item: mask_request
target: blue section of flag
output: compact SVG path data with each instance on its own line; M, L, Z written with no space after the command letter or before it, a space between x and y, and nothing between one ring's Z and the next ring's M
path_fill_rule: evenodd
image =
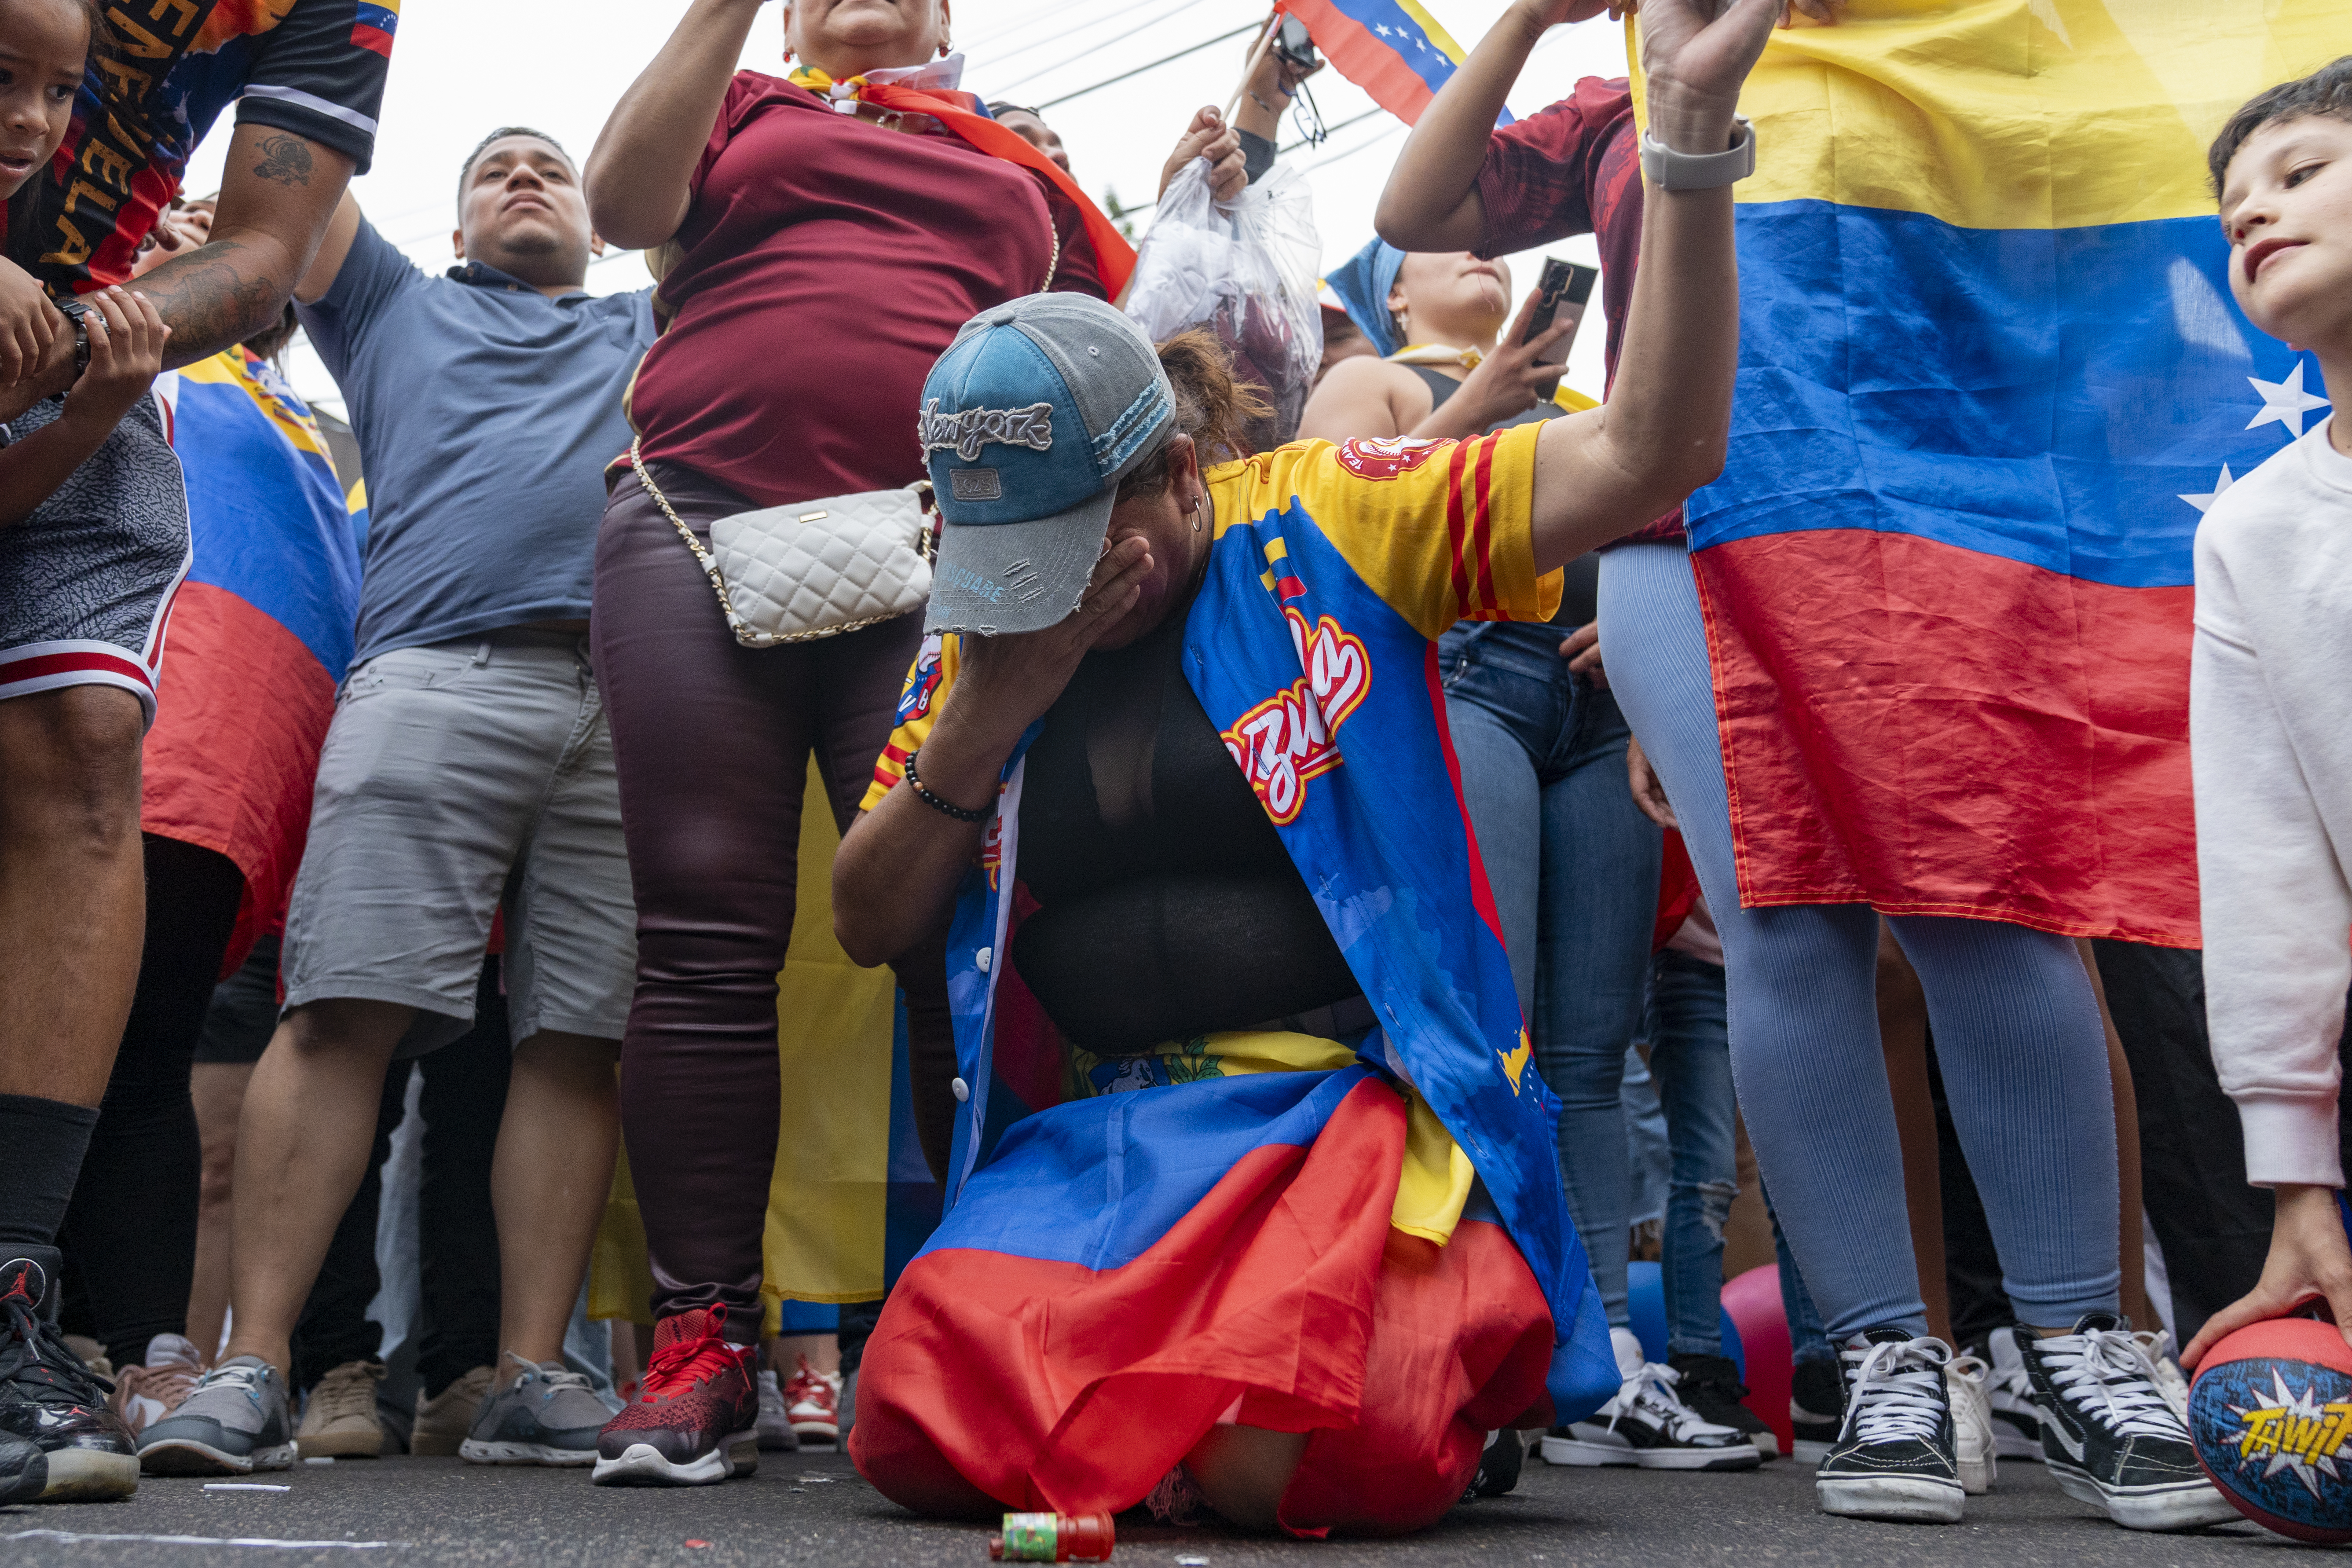
M1282 7L1307 24L1314 39L1343 77L1363 88L1381 107L1409 123L1414 123L1429 100L1449 79L1460 62L1444 45L1430 36L1422 20L1394 0L1286 0ZM1497 118L1498 126L1512 122L1507 108Z
M365 518L351 515L331 466L322 455L292 448L288 437L238 383L183 380L178 401L174 439L185 473L191 512L205 521L197 531L190 578L233 593L287 627L339 682L351 659L361 571L359 540Z
M2251 325L2230 296L2227 245L2216 222L2200 217L2059 229L1967 229L1914 213L1801 200L1738 207L1743 341L1726 478L1693 497L1687 510L1695 549L1756 535L1829 528L1901 531L2095 583L2130 588L2188 585L2200 500L2267 458L2311 418L2249 420L2320 393L2316 371Z
M973 1248L1107 1271L1134 1261L1158 1242L1252 1151L1270 1145L1310 1146L1346 1095L1370 1076L1370 1068L1353 1067L1328 1072L1278 1072L1202 1079L1176 1088L1114 1094L1071 1101L1024 1118L1005 1131L992 1159L967 1180L962 1195L923 1249Z
M398 10L380 5L362 3L356 6L355 26L373 27L387 35L397 33Z

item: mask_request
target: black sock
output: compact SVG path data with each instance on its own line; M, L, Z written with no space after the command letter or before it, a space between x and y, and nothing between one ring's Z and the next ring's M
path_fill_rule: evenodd
M74 1190L87 1147L99 1117L98 1110L36 1097L0 1094L0 1262L10 1255L8 1248L53 1247Z

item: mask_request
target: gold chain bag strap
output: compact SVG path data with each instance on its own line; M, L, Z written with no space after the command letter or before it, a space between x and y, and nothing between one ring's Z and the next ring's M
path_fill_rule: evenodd
M863 492L729 515L710 523L712 547L707 550L667 499L642 461L642 437L632 440L630 461L641 482L692 552L714 588L729 628L740 645L758 648L813 641L872 626L918 609L927 602L932 573L928 479L898 489Z

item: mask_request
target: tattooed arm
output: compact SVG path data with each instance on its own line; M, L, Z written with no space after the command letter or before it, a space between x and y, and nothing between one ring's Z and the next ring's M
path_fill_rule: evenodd
M187 364L230 346L275 321L318 249L355 166L352 158L268 124L248 123L236 127L209 239L205 245L144 275L139 286L173 330L166 354L166 366Z

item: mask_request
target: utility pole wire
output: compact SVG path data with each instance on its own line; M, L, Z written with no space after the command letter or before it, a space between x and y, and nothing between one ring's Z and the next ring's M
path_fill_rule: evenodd
M1108 37L1101 39L1079 53L1050 66L1035 69L1006 85L1008 90L1088 58L1103 49L1170 19L1199 4L1202 0L1181 0L1178 4ZM1007 52L1007 58L1057 40L1050 38ZM1095 24L1081 24L1079 30ZM1097 21L1117 18L1112 16Z
M1257 31L1259 24L1253 22L1108 79L1047 100L1038 106L1040 110L1051 109L1172 62L1212 47Z
M1355 147L1305 166L1300 172L1304 173L1345 157L1375 144L1390 132L1383 132L1382 136L1376 136ZM1385 112L1376 106L1326 129L1325 137ZM1117 215L1121 218L1153 212L1159 203L1152 203L1120 206ZM1278 154L1290 153L1309 144L1307 138L1302 138L1277 148Z

